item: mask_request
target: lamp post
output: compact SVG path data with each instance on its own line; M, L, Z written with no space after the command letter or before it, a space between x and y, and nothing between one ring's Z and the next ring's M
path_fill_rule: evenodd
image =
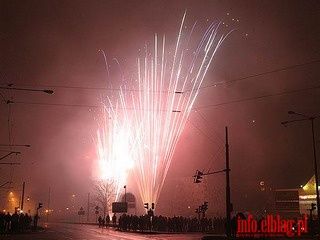
M288 114L299 115L297 116L304 117L299 119L294 120L281 122L281 124L285 125L289 123L308 120L311 122L312 138L313 148L314 168L315 179L316 187L316 194L317 210L318 224L318 228L320 231L320 209L319 190L318 170L317 166L316 149L315 139L314 126L314 121L315 119L320 117L320 115L316 116L308 116L303 114L297 113L293 111L288 111Z

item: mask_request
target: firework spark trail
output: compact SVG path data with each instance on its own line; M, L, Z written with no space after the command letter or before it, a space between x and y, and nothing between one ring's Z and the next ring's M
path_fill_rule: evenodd
M178 141L199 91L201 85L216 52L228 34L218 37L218 31L219 23L214 23L210 25L201 38L194 52L188 51L188 45L191 40L191 35L194 31L196 23L192 28L186 44L183 43L184 25L186 14L184 14L182 19L172 58L166 48L166 40L164 36L161 43L155 34L153 54L145 46L145 57L137 59L137 76L131 87L138 89L129 94L122 88L119 93L119 99L114 106L109 98L110 107L106 109L111 119L117 123L116 132L125 129L126 134L122 144L125 148L134 163L134 172L142 200L148 203L156 203L163 185Z
M129 138L127 135L131 133L127 131L126 123L121 121L118 117L117 103L115 107L110 109L115 110L112 114L105 108L104 113L104 121L102 126L97 132L97 147L100 173L101 179L113 184L115 191L114 197L113 201L119 201L120 192L122 188L125 184L127 179L128 172L133 166L132 160L130 157L130 152L128 148L129 144L127 142ZM114 115L114 118L109 117Z

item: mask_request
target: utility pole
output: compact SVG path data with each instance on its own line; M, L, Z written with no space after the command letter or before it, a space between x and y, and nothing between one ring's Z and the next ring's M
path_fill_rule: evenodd
M22 195L21 202L21 206L20 210L23 211L24 204L24 200L25 186L25 182L23 182Z
M50 210L50 201L51 189L49 185L48 199L48 203L47 216L47 221L48 221Z
M230 187L230 183L229 174L230 170L229 165L229 153L228 134L228 127L226 127L226 146L225 144L226 150L226 216L227 220L226 225L226 231L227 237L230 237L231 235L231 212Z
M228 134L228 127L225 128L226 138L226 145L225 143L226 151L226 168L222 170L213 172L204 173L198 170L196 170L196 172L194 176L194 183L201 183L202 176L214 174L224 172L226 172L226 233L227 237L231 237L231 213L232 209L230 189L230 179L229 174L230 170L229 165L229 153Z
M88 197L87 208L87 222L89 222L89 209L90 197L90 193L88 193Z
M314 116L309 116L299 113L292 111L288 111L288 114L291 114L299 116L303 118L286 121L281 122L282 125L286 125L293 122L297 122L309 120L311 122L312 140L313 153L314 169L316 194L316 198L317 206L316 204L317 212L317 226L318 232L320 229L320 207L319 190L319 186L318 169L317 165L316 146L315 135L314 124L314 120L318 118L320 118L320 115Z

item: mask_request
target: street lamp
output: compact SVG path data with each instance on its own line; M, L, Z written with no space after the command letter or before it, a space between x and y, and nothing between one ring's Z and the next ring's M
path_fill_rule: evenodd
M31 145L29 144L0 144L0 147L31 147Z
M317 165L316 150L315 140L314 127L314 121L315 119L320 117L320 115L316 116L308 116L303 114L297 113L293 111L288 111L288 114L298 115L304 118L289 121L285 121L281 123L281 124L285 125L289 123L308 120L311 122L312 137L313 147L314 166L314 170L316 187L316 195L317 207L318 225L318 229L320 229L320 209L319 190L318 171Z
M1 85L0 89L13 90L28 91L39 92L43 92L49 94L53 94L54 92L53 90L47 89L36 89L24 88L8 87L2 87Z

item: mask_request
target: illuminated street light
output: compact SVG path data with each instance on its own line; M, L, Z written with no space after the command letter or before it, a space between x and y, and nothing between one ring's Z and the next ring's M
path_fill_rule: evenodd
M320 209L319 190L318 171L317 165L316 150L315 138L314 127L314 120L320 117L320 115L316 116L308 116L303 114L297 113L293 111L288 111L288 114L298 115L304 118L294 120L281 122L281 124L285 125L289 123L309 120L311 123L312 137L313 147L314 167L315 180L316 188L316 193L317 207L318 225L318 229L320 229Z

